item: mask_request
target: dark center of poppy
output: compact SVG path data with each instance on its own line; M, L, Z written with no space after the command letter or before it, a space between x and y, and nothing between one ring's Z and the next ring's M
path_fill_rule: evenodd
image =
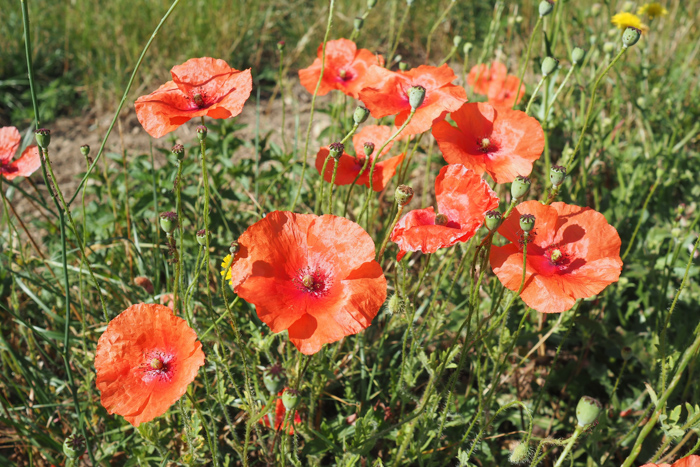
M174 357L171 353L160 350L153 350L145 353L143 362L139 367L142 372L142 378L146 383L154 380L169 381L173 378L174 368Z
M315 268L308 267L299 270L296 276L291 281L296 285L297 289L305 293L308 293L316 297L324 296L330 288L331 282L329 277L325 272Z
M440 214L436 214L435 219L435 225L437 225L446 226L449 221L448 217L444 214L438 213Z
M339 78L344 81L348 81L352 79L353 78L352 73L348 70L344 69L340 69L338 73Z
M195 93L197 94L194 94L193 99L197 107L201 108L205 106L205 103L203 95L199 93Z

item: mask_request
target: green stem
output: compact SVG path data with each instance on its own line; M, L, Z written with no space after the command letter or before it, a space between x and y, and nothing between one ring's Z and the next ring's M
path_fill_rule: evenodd
M396 51L398 47L405 23L410 12L411 3L407 3L404 13L400 22L399 26L392 49L387 59L386 64L387 67L390 67Z
M530 100L529 100L525 110L525 114L528 115L530 110L531 105L538 93L540 88L545 81L547 77L548 76L543 76L537 85L531 96Z
M456 0L450 0L450 3L446 9L445 9L431 28L428 35L426 49L426 58L425 60L427 64L429 61L431 49L432 39L433 36L439 26L443 21L449 12L456 3Z
M377 261L381 261L382 258L392 232L394 228L398 222L405 206L400 204L398 207L397 213L388 230L387 231L376 258Z
M575 430L573 434L569 439L565 447L556 463L553 467L561 467L564 461L568 456L576 441L583 431L581 427L577 425Z
M515 96L519 96L520 90L521 90L524 76L530 57L533 40L535 36L536 32L540 26L542 22L542 18L543 17L539 16L531 35L528 44L525 60L521 68L521 72L519 78L518 86L516 91ZM515 99L513 106L513 110L516 107L518 99Z
M339 160L334 160L334 164L332 176L329 188L328 203L327 209L327 213L332 215L333 189L335 182L336 177L339 163Z

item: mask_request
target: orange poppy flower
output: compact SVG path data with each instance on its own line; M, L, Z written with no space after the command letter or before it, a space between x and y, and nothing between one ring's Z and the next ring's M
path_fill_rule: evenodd
M193 381L204 362L204 354L195 332L187 325L186 321L174 315L171 309L161 305L144 303L131 306L111 321L99 339L95 357L96 385L101 394L101 401L108 413L121 415L134 426L147 422L162 414L185 393L187 386Z
M488 102L495 107L499 108L503 107L511 109L515 104L520 103L525 93L525 83L521 84L520 86L518 95L516 100L516 92L518 91L519 81L519 77L512 75L508 75L504 80L492 83L487 92Z
M354 157L344 152L339 159L335 181L335 185L348 185L352 183L365 165L364 143L373 143L377 151L390 137L393 130L389 126L370 125L364 127L360 132L353 136L353 144L356 155ZM398 165L404 160L404 154L380 161L375 164L372 187L374 191L382 191L396 172ZM369 187L370 168L373 160L388 153L393 144L393 140L378 157L372 153L364 171L357 181L358 185ZM328 147L324 147L318 152L315 165L320 175L329 152ZM326 165L324 180L330 184L334 168L332 159Z
M19 176L27 177L41 167L41 162L39 152L37 146L29 146L25 149L20 157L12 161L20 146L21 138L19 131L14 127L2 127L0 130L0 174L9 181Z
M370 236L357 224L347 219L330 215L320 216L274 211L248 228L238 239L239 248L231 267L231 283L238 296L255 305L258 317L276 333L287 330L291 342L303 353L309 355L318 352L324 344L335 342L348 335L356 334L369 326L385 300L387 291L386 280L379 264L374 260L375 246Z
M498 183L512 182L518 175L527 176L532 170L533 162L539 158L544 149L544 133L537 119L528 116L524 112L505 108L497 109L487 103L467 103L450 115L457 125L456 129L446 121L436 123L432 131L445 160L451 164L462 164L481 175L486 172Z
M159 138L173 131L192 118L206 116L216 119L225 119L239 115L252 90L252 79L250 70L239 71L231 67L223 60L206 57L191 59L171 69L173 81L169 81L149 95L140 97L136 100L135 108L138 119L145 130L154 138Z
M467 99L466 91L461 87L450 83L457 78L449 65L445 64L439 67L435 67L423 65L405 72L393 72L378 66L373 66L368 70L366 80L366 87L360 91L360 98L376 119L396 114L394 125L400 128L409 116L411 109L408 93L411 87L420 86L426 89L425 98L404 130L402 136L418 134L425 132L432 126L434 121L444 119L446 113L457 110Z
M498 208L499 198L488 185L478 174L462 165L455 164L442 167L436 179L435 186L438 211L437 215L432 207L411 211L398 222L391 234L391 240L399 246L400 251L397 257L397 261L401 260L407 251L420 251L424 253L435 253L438 249L449 247L459 242L465 242L472 238L485 219L486 212Z
M498 232L512 243L500 247L492 246L490 256L491 268L506 288L517 292L521 284L523 263L523 236L519 224L520 215L530 214L535 216L535 226L528 241L525 285L520 296L529 307L544 313L561 313L571 308L577 299L586 298L597 294L619 278L623 264L619 256L621 241L616 229L608 223L603 215L589 208L584 208L559 202L547 206L534 199L518 205L500 227Z
M696 455L691 455L677 461L671 465L666 463L662 464L656 464L652 463L646 464L640 467L700 467L700 456Z
M281 398L285 390L278 392L275 402L275 414L267 414L258 422L267 427L274 427L275 430L280 430L284 421L286 414L286 409ZM297 409L294 414L294 424L290 421L288 425L288 429L287 433L290 435L294 435L294 426L292 425L298 424L302 422L301 418Z
M507 69L505 65L497 61L493 61L490 65L484 64L479 64L472 67L467 77L467 84L472 86L474 93L485 95L488 94L489 90L494 83L497 84L506 79L507 73Z
M325 95L332 90L336 89L354 98L358 98L360 90L364 87L366 70L373 65L384 66L384 58L378 54L374 54L366 49L357 49L356 44L348 39L329 40L326 44L326 61L322 80L317 95ZM321 72L323 48L323 43L317 49L317 57L310 67L300 70L299 75L301 84L313 95Z

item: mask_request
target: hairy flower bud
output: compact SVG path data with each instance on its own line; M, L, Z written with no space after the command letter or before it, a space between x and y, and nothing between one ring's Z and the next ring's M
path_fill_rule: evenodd
M520 442L512 449L509 457L509 461L514 464L519 464L524 463L529 460L529 445L525 442Z
M44 128L39 129L35 130L35 136L38 146L43 149L48 149L51 139L51 130Z
M353 114L353 119L354 123L358 125L365 122L368 118L370 114L370 112L366 107L362 106L358 106L355 110Z
M565 179L566 175L566 168L562 166L553 165L550 170L550 180L553 186L556 187L562 184Z
M544 0L540 2L539 7L539 13L540 17L543 17L548 15L553 11L554 7L554 2L551 0Z
M165 212L160 214L160 225L162 229L166 234L170 234L174 231L178 224L178 215L174 212Z
M635 45L639 40L641 36L642 32L641 30L630 26L629 25L622 35L622 41L625 48Z
M205 140L207 136L208 130L206 126L202 125L196 127L197 136L200 142Z
M531 180L527 177L521 176L517 176L511 185L511 195L513 199L519 199L525 196L529 191L531 184Z
M422 86L414 86L409 89L408 95L410 104L412 109L416 109L420 107L425 99L426 89Z
M524 233L529 233L534 228L535 222L535 216L531 214L524 214L520 216L519 225L521 229Z
M399 61L399 70L402 71L406 71L408 68L408 64L405 62L401 61L400 63Z
M299 398L299 391L289 388L284 390L282 397L282 401L285 408L288 411L293 409L297 406Z
M576 411L577 420L580 427L584 428L596 421L602 409L601 403L597 400L588 396L583 396L580 400L577 406Z
M339 160L342 155L344 150L344 145L341 143L337 142L329 144L329 148L330 156L337 161L338 160Z
M183 145L181 144L176 144L171 150L174 156L175 155L178 160L179 161L180 161L184 160L185 156L185 149Z
M545 57L542 63L541 69L543 76L547 76L555 71L558 67L559 61L552 57Z
M502 213L494 210L486 211L485 218L485 225L488 230L493 232L500 226L502 219Z
M395 195L395 200L399 206L404 206L408 204L412 199L414 194L414 190L410 187L405 185L400 185L396 188Z
M581 62L585 55L585 50L581 48L577 47L575 47L572 52L571 55L572 63L575 65Z

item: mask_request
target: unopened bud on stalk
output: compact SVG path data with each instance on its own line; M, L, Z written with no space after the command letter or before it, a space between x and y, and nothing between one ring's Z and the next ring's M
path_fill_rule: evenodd
M554 2L551 0L543 0L539 5L539 13L540 17L543 17L548 15L553 11L554 7Z
M283 51L285 49L286 43L284 40L282 40L277 43L277 48L279 51Z
M409 89L408 95L409 93L409 102L412 109L416 109L420 107L425 99L426 89L421 86L414 86Z
M498 211L491 210L486 212L485 217L485 225L488 230L492 232L496 230L500 226L502 219L502 213Z
M374 151L375 149L375 144L371 142L365 142L363 146L364 153L366 157L370 157Z
M448 217L445 214L439 213L435 215L435 219L434 221L435 225L446 226L449 221Z
M83 156L87 158L90 153L90 146L86 144L80 147L80 151Z
M162 229L166 234L170 234L174 231L178 224L178 215L174 212L165 212L160 214L160 225Z
M179 161L180 161L184 160L185 156L185 149L183 145L181 144L177 144L172 148L171 152L175 155L178 160Z
M609 42L605 42L603 46L603 51L607 54L609 54L613 52L615 48L615 46L613 43Z
M461 44L463 40L461 36L457 35L453 37L453 46L456 48L458 48Z
M266 388L270 393L274 395L278 393L282 386L284 378L283 369L280 364L275 364L265 370L263 377L263 381Z
M601 403L597 400L588 396L583 396L580 400L577 406L576 411L577 420L580 427L584 428L596 421L602 409Z
M238 242L237 241L233 241L230 245L229 251L232 256L235 256L239 250L240 248L240 246Z
M520 442L512 449L509 457L509 461L514 464L520 464L526 462L529 458L529 445L525 442Z
M466 42L465 44L464 42L463 48L462 50L464 55L467 56L470 52L473 47L473 44L470 42Z
M395 200L398 205L403 207L409 203L412 199L414 194L414 190L410 187L405 185L400 185L396 188L395 195Z
M632 356L632 350L631 348L626 346L621 351L621 355L623 359L623 360L628 361Z
M197 136L199 140L199 141L203 141L206 139L208 131L207 127L203 125L201 125L196 127Z
M641 30L633 27L628 26L624 32L622 36L622 41L625 48L635 45L639 40L641 36L642 32Z
M519 225L522 231L527 234L534 228L535 222L535 216L531 214L524 214L520 216Z
M299 392L294 389L288 388L284 390L282 397L282 401L285 408L288 411L293 409L297 406L299 398Z
M51 139L51 133L49 129L43 128L35 130L35 136L38 146L43 149L48 149Z
M210 237L210 233L205 229L202 229L196 232L196 239L198 244L202 246L206 246L207 238L208 237Z
M542 67L541 68L543 76L545 77L554 72L558 67L559 61L552 57L545 57L542 63Z
M353 23L355 32L356 31L360 31L362 28L364 23L364 19L360 17L356 17Z
M63 447L63 452L65 456L69 459L77 459L81 456L86 452L86 447L85 438L79 434L73 433L68 437L64 440Z
M403 301L398 294L394 293L390 298L387 305L387 309L390 314L395 314L403 312L404 306Z
M519 199L525 196L529 191L531 184L531 180L527 177L521 176L517 176L511 185L511 196L515 199Z
M572 62L575 65L581 62L585 55L585 51L581 48L577 47L575 47L572 52L571 56Z
M339 160L342 155L344 150L344 145L341 143L337 142L329 144L329 148L330 156L337 161L338 160Z
M401 61L400 63L399 61L399 70L402 71L406 71L408 68L408 64L405 62Z
M553 186L556 187L562 184L566 176L566 168L558 165L553 165L550 170L550 180Z
M358 106L355 110L353 114L353 119L354 123L358 125L365 122L368 118L370 114L370 112L367 108L362 106Z

